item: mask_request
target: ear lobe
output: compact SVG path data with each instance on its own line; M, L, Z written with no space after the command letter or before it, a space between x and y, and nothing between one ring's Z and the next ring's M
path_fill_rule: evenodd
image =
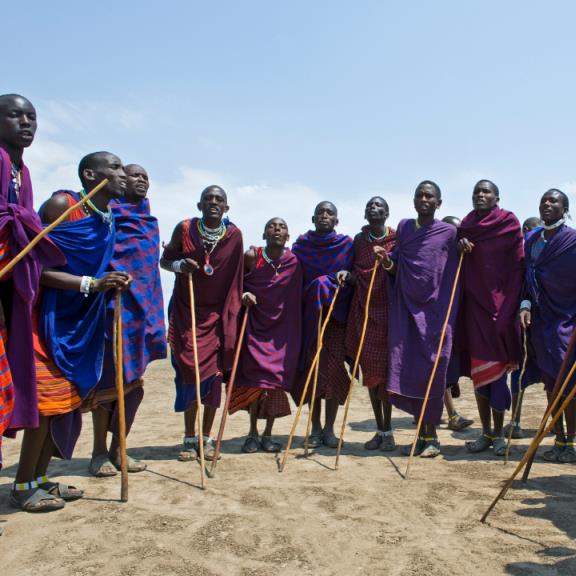
M87 168L83 170L83 175L84 179L90 181L94 181L95 179L95 177L94 170L90 168Z
M198 202L197 205L197 209L200 211L202 211L201 204L201 202Z
M225 206L224 211L224 213L227 213L229 210L229 206L227 206L229 205Z

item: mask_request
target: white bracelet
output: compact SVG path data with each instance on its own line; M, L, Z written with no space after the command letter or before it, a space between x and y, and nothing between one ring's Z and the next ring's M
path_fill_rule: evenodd
M181 267L185 260L181 259L179 260L173 261L171 264L171 268L173 272L178 273L182 273Z
M526 299L527 300L522 300L520 306L520 311L531 311L532 305L531 301Z
M90 289L93 281L93 278L89 276L82 276L81 282L80 285L80 292L84 294L86 298L90 293Z

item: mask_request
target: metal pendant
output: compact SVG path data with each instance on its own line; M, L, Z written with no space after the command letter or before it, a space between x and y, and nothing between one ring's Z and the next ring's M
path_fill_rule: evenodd
M212 276L214 273L214 268L208 263L206 263L203 267L203 269L206 275L208 276Z

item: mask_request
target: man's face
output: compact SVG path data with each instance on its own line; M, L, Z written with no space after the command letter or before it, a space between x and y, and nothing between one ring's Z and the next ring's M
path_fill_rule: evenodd
M143 200L146 196L149 188L149 179L146 170L140 166L136 165L130 165L125 168L125 172L127 177L127 194Z
M433 215L437 209L441 204L441 201L438 197L436 189L430 184L422 184L416 191L414 197L414 207L419 216L428 216Z
M547 225L552 224L563 218L566 210L564 206L564 198L557 192L551 191L544 194L541 199L539 208L541 220Z
M96 184L105 178L109 180L106 190L111 198L119 198L125 195L127 187L127 177L120 159L113 154L107 154L101 158L97 167L91 171Z
M4 98L0 103L0 141L10 146L18 148L25 148L30 146L33 142L37 127L36 111L29 101L21 97Z
M282 218L274 218L267 223L264 233L263 238L266 242L266 245L270 247L284 247L289 239L289 233L287 224Z
M488 182L479 182L474 189L472 199L474 210L481 212L487 212L493 209L497 204L499 199L495 190Z
M366 206L365 211L365 219L369 222L374 221L376 222L381 221L385 222L388 216L388 210L384 201L380 198L375 197L369 200Z
M217 188L210 188L203 192L200 201L197 205L198 208L202 213L204 219L221 220L223 216L228 210L226 194L221 190Z
M326 202L320 204L316 207L312 221L315 225L316 231L322 233L327 233L332 232L338 223L337 212L335 208L331 203Z

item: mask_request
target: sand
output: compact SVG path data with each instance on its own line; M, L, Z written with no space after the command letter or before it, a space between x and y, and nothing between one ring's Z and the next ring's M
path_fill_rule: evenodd
M5 533L0 539L0 572L3 576L116 575L266 576L271 575L411 575L492 574L537 575L576 574L576 497L575 466L536 462L528 486L517 484L484 525L478 519L514 467L490 455L468 455L463 442L478 435L477 425L462 433L452 433L443 426L439 432L444 455L434 460L415 459L408 481L401 478L407 459L397 453L366 452L362 444L372 436L373 423L366 390L355 387L346 441L338 472L333 471L334 451L322 448L303 460L300 435L284 472L280 474L273 454L244 455L239 451L249 423L245 412L230 417L216 478L208 481L206 492L199 489L199 465L176 462L182 435L182 417L173 412L172 372L167 362L157 362L147 372L145 398L128 442L129 454L148 463L148 471L130 477L129 503L119 503L120 478L100 479L89 477L87 470L91 449L91 421L87 419L72 462L55 461L50 474L85 489L86 497L57 512L41 515L18 512L9 507L8 495L17 460L19 441L5 441L5 465L0 482L0 519ZM544 407L542 387L536 385L527 391L524 424L532 434ZM412 439L413 427L410 417L394 412L397 442L404 445ZM463 415L474 416L476 411L470 385L463 385L463 394L456 405ZM288 417L277 422L278 437L285 441L292 419ZM516 441L511 460L516 462L529 441Z

